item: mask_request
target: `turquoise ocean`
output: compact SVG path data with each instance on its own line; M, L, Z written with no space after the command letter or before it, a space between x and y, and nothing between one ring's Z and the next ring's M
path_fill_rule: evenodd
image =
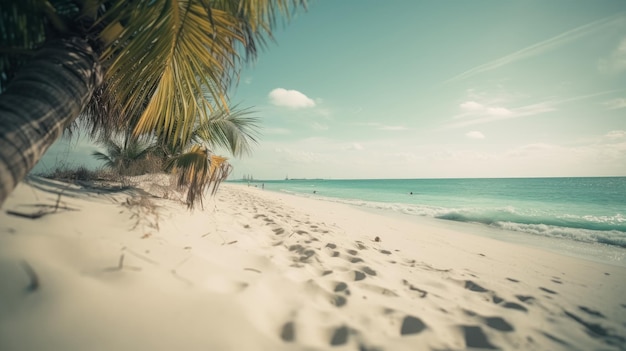
M411 216L429 217L447 221L471 223L489 227L491 235L518 233L522 241L540 237L558 239L565 247L568 242L584 243L608 246L626 253L626 177L594 177L590 178L516 178L494 179L399 179L347 180L305 179L256 181L251 183L260 187L262 182L265 189L349 204L375 210L391 211Z

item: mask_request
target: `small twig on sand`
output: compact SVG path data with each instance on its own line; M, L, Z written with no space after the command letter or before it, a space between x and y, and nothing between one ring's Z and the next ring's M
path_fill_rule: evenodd
M57 200L54 208L54 212L58 212L56 211L58 210L61 198L62 192L58 194Z
M33 292L35 291L39 288L40 284L39 279L36 273L32 267L27 261L23 260L22 262L22 266L24 269L30 280L30 284L25 288L29 292Z
M47 214L51 213L52 212L42 210L36 211L38 212L29 213L14 211L10 210L6 210L6 213L10 215L32 219L37 219Z
M258 273L261 273L261 271L253 268L244 268L244 270L250 271Z
M118 265L118 269L121 270L123 269L124 260L124 256L125 257L123 253L120 256Z

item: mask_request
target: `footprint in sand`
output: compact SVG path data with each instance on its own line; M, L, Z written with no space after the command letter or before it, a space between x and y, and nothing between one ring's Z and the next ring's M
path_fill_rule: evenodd
M558 293L554 291L544 287L539 287L539 289L550 294L556 294Z
M345 305L347 302L347 298L343 296L339 295L334 295L332 300L331 303L337 307L341 307Z
M462 325L460 327L464 335L465 343L467 348L491 349L496 349L496 347L492 345L480 326L472 326Z
M524 312L528 312L527 308L521 305L514 302L510 302L506 301L502 298L494 294L492 300L494 304L502 306L504 308L518 310Z
M602 339L606 343L613 345L622 345L626 344L626 338L619 335L614 334L611 330L605 328L601 325L597 323L592 323L584 320L580 317L564 309L564 314L582 326L591 337Z
M337 346L342 345L347 343L350 330L347 326L342 326L337 328L333 331L330 343L331 346Z
M340 292L345 290L349 287L348 286L345 282L340 282L338 283L337 283L334 289L334 292Z
M578 306L580 310L588 314L589 315L600 318L606 318L601 312L594 310L584 306Z
M419 334L420 333L427 328L426 324L420 319L411 315L407 315L403 320L400 332L400 335L404 336L407 335Z
M483 317L484 322L490 327L493 329L504 332L511 332L515 330L513 326L509 324L506 320L501 317L494 316L496 317Z
M468 280L466 281L465 282L465 289L476 292L487 292L488 290L477 284L472 281Z
M471 317L475 317L479 319L483 323L493 329L503 332L510 332L515 330L513 326L507 322L504 318L498 316L494 316L488 317L481 316L475 312L468 310L463 310L465 314Z
M519 301L530 304L535 300L535 297L528 295L515 295L515 296Z
M377 272L369 267L365 266L364 265L361 269L367 274L371 276L376 276L377 274Z
M355 241L355 243L356 247L360 250L366 250L367 248L363 242L359 241Z
M303 262L307 262L311 257L315 255L315 251L312 249L303 246L299 244L295 244L288 247L289 251L291 251L295 252L300 255L297 259L298 261Z
M553 276L551 280L551 282L558 284L563 284L563 282L562 282L560 277L554 276Z
M282 340L286 342L293 342L295 339L295 329L294 322L290 321L290 322L285 323L282 328L280 335Z

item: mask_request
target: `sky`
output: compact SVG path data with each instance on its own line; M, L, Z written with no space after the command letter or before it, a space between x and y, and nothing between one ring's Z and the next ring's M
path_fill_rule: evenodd
M307 11L300 11L274 32L276 43L269 42L256 60L242 68L239 84L231 90L231 103L253 110L261 128L258 142L249 156L229 159L235 168L231 179L251 175L256 179L323 178L330 179L599 176L626 176L626 0L435 1L393 0L311 0ZM73 140L71 149L64 140L53 147L38 168L59 162L87 161L93 148L85 141Z

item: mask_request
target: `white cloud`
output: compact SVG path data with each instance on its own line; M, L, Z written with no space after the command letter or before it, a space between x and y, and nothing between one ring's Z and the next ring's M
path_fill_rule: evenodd
M626 136L626 131L622 130L614 130L609 132L604 136L607 138L612 139L616 139L625 138Z
M391 126L393 125L384 125L380 123L376 122L369 122L365 123L356 123L356 125L371 127L373 127L379 130L388 131L399 131L408 130L409 128L399 125Z
M462 103L461 102L460 107L461 109L467 111L481 111L485 109L484 105L474 101L467 101Z
M612 100L606 101L602 104L607 108L605 109L612 110L626 108L626 99L622 98L618 98Z
M459 105L462 111L461 113L453 117L453 119L462 119L464 120L448 125L448 127L461 127L475 124L479 124L504 119L533 115L554 110L546 103L523 106L513 109L500 106L492 106L474 101L466 101Z
M321 131L330 129L329 128L328 125L322 124L317 122L313 122L311 125L311 127L315 130Z
M483 133L479 131L471 131L465 134L466 136L467 137L471 139L484 139L485 137Z
M482 103L471 100L464 102L459 105L461 113L452 118L459 121L444 126L447 128L452 128L465 127L471 125L480 124L509 119L532 116L549 112L556 111L558 106L570 102L582 100L609 94L617 92L615 90L610 90L584 95L563 98L559 100L555 99L545 101L533 104L510 108L499 105L492 105L488 103ZM613 103L613 108L622 108Z
M269 97L270 101L273 105L280 106L288 107L296 109L301 108L308 108L313 107L316 105L315 101L308 97L304 94L296 90L289 90L281 88L276 88L269 93Z
M454 123L449 124L445 127L452 128L464 127L471 125L487 123L502 120L531 116L557 110L554 106L554 102L547 101L545 102L509 109L501 107L486 108L482 111L478 111L470 113L465 113L454 117L454 119L464 118L464 120Z
M457 118L475 115L501 116L508 116L512 114L512 111L507 108L499 106L489 106L486 104L482 104L475 101L467 101L460 104L460 109L465 112L455 117Z
M611 53L609 57L600 59L598 63L598 68L601 72L609 74L615 73L619 73L626 70L626 38L623 38L615 50Z
M362 150L365 148L359 143L355 143L357 142L346 145L341 149L346 150Z
M514 113L510 110L506 108L502 107L491 107L486 109L486 114L493 116L509 116L513 114Z

